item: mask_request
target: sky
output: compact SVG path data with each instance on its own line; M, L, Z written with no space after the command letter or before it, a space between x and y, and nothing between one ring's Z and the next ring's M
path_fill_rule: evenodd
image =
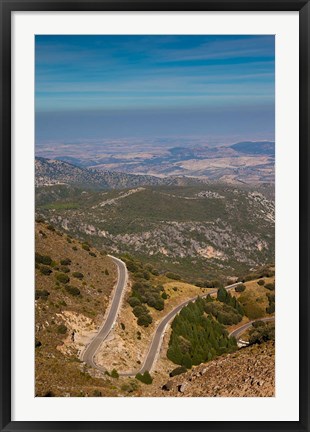
M249 140L274 138L274 108L275 102L274 85L275 49L273 36L220 36L197 35L128 36L124 35L112 36L75 35L71 36L37 35L35 42L35 98L36 120L36 145L49 140L70 141L88 139L143 137L150 138L177 136L221 137L223 141L238 137Z

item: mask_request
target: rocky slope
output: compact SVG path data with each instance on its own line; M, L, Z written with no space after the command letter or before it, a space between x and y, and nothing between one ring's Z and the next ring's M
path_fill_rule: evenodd
M172 186L142 187L118 191L93 192L80 190L70 191L64 186L37 188L36 195L36 211L59 228L82 238L87 238L92 242L114 253L128 253L137 255L141 259L147 259L160 264L161 269L191 275L194 263L196 275L215 270L225 271L227 275L232 275L237 271L244 271L248 268L274 261L274 202L270 193L267 197L267 186L263 189L214 183L206 185L181 187ZM214 272L210 277L217 277Z
M217 359L196 367L184 374L171 378L159 388L159 387L146 390L147 396L174 397L271 397L275 395L275 347L274 342L269 342L259 345L254 345L241 349L235 353L222 356Z

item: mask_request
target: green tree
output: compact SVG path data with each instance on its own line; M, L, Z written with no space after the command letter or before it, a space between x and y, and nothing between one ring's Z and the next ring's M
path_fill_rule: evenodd
M57 281L58 281L64 284L67 284L70 280L69 276L63 273L57 273L56 276Z
M113 369L110 374L111 377L114 378L119 378L119 374L116 369Z
M146 384L152 384L153 380L153 379L148 371L145 371L144 374L139 373L134 377L143 383Z

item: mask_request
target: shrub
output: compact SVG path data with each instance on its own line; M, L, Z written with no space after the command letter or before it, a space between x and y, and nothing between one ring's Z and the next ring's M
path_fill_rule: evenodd
M44 395L43 397L55 397L55 394L51 391L47 391Z
M164 309L164 300L160 298L157 298L155 301L155 303L153 307L157 310L160 311Z
M69 273L70 271L69 267L62 265L64 266L60 266L60 271L64 273Z
M253 303L247 303L249 304L245 304L244 307L245 314L248 318L252 320L254 319L261 318L263 315L264 317L264 312L262 308L257 304Z
M269 314L271 314L275 312L275 303L271 303L266 309L266 312Z
M206 287L211 288L219 288L223 286L223 285L220 281L216 280L212 280Z
M272 283L268 283L264 285L265 287L266 288L271 291L275 290L275 284L274 282Z
M120 323L120 325L123 331L124 329L125 331L125 324L124 323Z
M73 246L72 249L73 251L77 251L79 249L75 246Z
M173 377L181 374L187 372L187 368L183 366L179 366L181 367L178 367L172 370L169 374L170 377Z
M166 277L169 277L167 278L175 280L179 280L181 279L180 275L170 272L168 272L167 274L166 272Z
M46 300L47 300L47 299L50 294L47 290L35 290L35 299L37 300L41 298L41 299Z
M35 262L41 264L50 265L52 264L52 260L50 256L44 255L40 255L40 254L36 252L35 255Z
M126 383L121 386L121 390L126 392L131 393L136 390L138 389L138 384L133 380L128 383Z
M93 257L96 257L96 254L93 252L89 252L89 255Z
M101 391L100 391L96 389L93 391L93 397L101 397L102 395Z
M63 259L60 261L60 263L61 265L66 266L71 265L72 262L71 259L67 258Z
M138 305L133 308L133 312L134 314L137 318L140 317L140 316L148 313L148 309L143 305Z
M70 280L69 276L63 273L57 273L56 277L57 281L58 281L64 284L67 284Z
M43 275L47 275L47 276L51 274L52 272L52 270L48 267L44 265L41 265L40 267L40 271Z
M83 243L82 245L82 249L87 250L85 251L90 251L90 248L88 244L87 243Z
M275 294L273 293L267 293L267 297L268 299L269 305L266 309L266 312L269 314L271 314L275 312Z
M165 292L163 292L161 296L165 301L168 297L167 293Z
M203 281L199 281L195 283L195 285L201 288L219 288L223 286L223 285L219 280L215 280L209 281L211 280L207 280Z
M66 334L67 332L67 327L63 324L62 324L58 326L57 329L57 333L60 334Z
M254 322L253 321L252 326L253 328L257 328L262 326L266 326L265 325L264 321L258 320Z
M53 226L49 224L48 226L47 224L47 229L49 229L51 231L55 231L55 228Z
M130 306L134 308L136 306L137 306L141 305L141 301L136 297L130 297L128 300L128 304L129 302Z
M127 261L126 264L128 271L133 272L134 272L138 271L138 267L135 263L131 261Z
M119 375L116 369L113 369L110 374L111 377L114 378L119 378Z
M144 314L138 317L137 324L141 326L148 327L148 325L152 323L152 317L148 314Z
M80 290L77 288L73 286L69 285L65 285L65 288L68 293L74 296L76 296L80 295Z
M205 300L204 308L205 312L214 316L221 324L228 325L236 324L240 322L242 320L242 316L231 306L216 301L212 302Z
M40 348L38 347L42 346L42 344L39 340L35 338L35 348Z
M235 289L235 292L240 292L238 293L243 292L244 292L246 288L247 287L243 284L238 285Z
M257 283L259 283L257 284L261 286L265 285L265 281L263 279L259 279Z
M150 273L148 271L144 271L143 274L143 278L147 280L150 280Z
M215 300L210 296L212 295L208 294L206 298L205 299L205 300L207 303L212 302Z
M147 304L151 307L154 307L155 309L160 311L164 309L164 300L157 295L155 296L151 296L151 295L146 298L146 300Z
M82 278L83 280L84 275L80 272L73 272L72 275L74 277L81 280Z
M271 340L274 341L275 339L275 327L274 323L261 323L261 325L255 328L251 328L249 332L249 340L250 344L254 344L256 343L260 344L267 341Z
M144 374L139 373L134 377L143 383L146 384L152 384L153 380L153 379L148 371L145 371Z
M109 273L108 269L105 269L105 275L109 275Z

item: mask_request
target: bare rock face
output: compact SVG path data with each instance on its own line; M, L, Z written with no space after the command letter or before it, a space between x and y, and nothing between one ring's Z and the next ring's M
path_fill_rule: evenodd
M183 393L184 393L187 385L187 383L183 383L183 384L177 386L178 392Z

